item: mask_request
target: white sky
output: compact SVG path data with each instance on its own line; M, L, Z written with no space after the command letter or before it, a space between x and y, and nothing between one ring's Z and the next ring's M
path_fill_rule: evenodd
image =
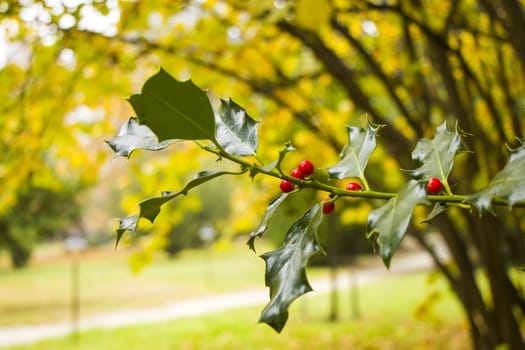
M52 45L56 42L59 29L69 29L76 25L78 29L99 33L108 36L113 36L117 34L117 25L120 19L120 11L118 0L107 0L106 5L109 11L105 16L93 6L93 0L45 0L48 10L40 3L35 3L31 0L20 0L20 4L25 7L20 11L20 18L23 22L23 25L32 29L35 35L43 45ZM5 19L0 22L0 71L10 62L26 67L29 55L27 47L15 39L20 29L17 21L10 19ZM79 22L67 10L73 10L82 5ZM51 14L61 16L58 22L58 26L51 21ZM64 62L66 66L71 64L71 60ZM0 6L0 11L8 9Z

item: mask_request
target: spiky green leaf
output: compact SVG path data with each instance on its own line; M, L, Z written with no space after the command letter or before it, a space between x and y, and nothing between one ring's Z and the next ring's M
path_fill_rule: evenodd
M359 127L347 126L348 136L348 143L344 146L340 155L341 159L337 164L327 169L330 177L334 179L342 179L350 177L358 177L362 179L364 178L364 172L370 157L376 147L376 137L378 132L382 127L382 125L375 125L369 122L365 130Z
M412 154L412 158L419 167L416 169L407 171L411 176L417 179L428 179L432 177L439 178L442 183L447 183L447 179L453 167L455 156L460 152L465 150L462 144L461 135L459 129L452 131L447 130L446 122L436 128L434 139L428 139L424 138L419 140Z
M504 168L492 179L487 188L468 197L467 202L475 206L481 213L491 209L493 200L497 198L504 200L511 206L520 201L525 200L525 143L521 140L522 145L517 148L512 150L509 158Z
M434 204L432 208L428 213L423 223L427 223L431 221L436 217L447 210L449 206L448 205L444 203L439 202Z
M218 143L229 153L238 156L252 156L256 154L258 146L258 122L252 119L243 108L230 99L229 101L222 100L218 115L216 117L216 138Z
M119 225L116 231L116 235L117 234L115 247L117 247L120 240L125 232L129 230L134 231L136 230L138 222L139 216L135 215L119 219Z
M186 195L188 191L206 182L223 175L239 175L245 172L245 170L239 172L219 171L202 171L196 174L191 181L186 184L180 191L175 192L167 191L161 193L161 196L149 198L139 203L140 211L139 215L132 216L125 218L119 220L119 227L117 230L117 244L124 233L128 230L136 231L138 220L141 218L145 218L153 223L155 219L160 212L162 205L181 195Z
M263 218L258 226L254 231L250 233L250 237L247 243L251 250L255 251L254 243L256 238L262 236L267 229L269 222L273 216L273 215L282 203L286 200L290 193L281 193L269 203L264 214Z
M160 211L160 207L167 202L181 195L186 195L190 189L194 188L217 177L229 174L230 175L238 175L243 173L245 171L239 172L217 171L201 171L196 174L191 181L186 184L180 191L174 192L169 191L163 192L160 197L155 197L147 199L139 203L140 208L140 212L139 216L147 219L153 223L153 222Z
M386 266L389 267L391 259L398 248L405 234L411 219L414 209L417 204L426 203L426 190L424 184L420 183L415 180L411 180L396 197L391 198L388 202L381 207L372 211L368 216L367 229L367 237L377 237L377 242L380 249L380 254Z
M113 150L116 156L123 156L129 158L132 152L137 149L142 149L154 151L160 150L165 148L171 144L179 140L165 140L159 143L157 136L145 125L139 125L136 117L131 117L120 129L116 138L105 141Z
M194 140L208 139L215 141L215 116L206 92L197 87L191 80L180 82L167 73L163 68L158 73L149 78L145 83L140 94L133 95L129 100L136 113L140 124L148 126L158 138L160 142L173 139Z
M281 164L285 157L288 153L296 150L296 149L289 140L288 142L286 142L284 146L279 152L279 154L278 159L271 163L263 167L264 170L269 171L273 170L274 169L280 169Z
M261 256L266 262L265 278L266 286L270 287L270 302L261 313L260 322L266 323L278 332L282 330L288 318L288 308L293 301L302 295L312 290L306 276L306 266L309 258L322 251L317 241L316 233L322 217L321 203L315 205L291 226L286 235L284 245L278 250L266 253Z

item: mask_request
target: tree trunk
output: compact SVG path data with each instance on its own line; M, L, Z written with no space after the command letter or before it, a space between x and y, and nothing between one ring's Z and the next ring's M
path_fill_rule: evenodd
M525 344L520 329L518 319L516 318L515 311L520 310L522 302L517 291L509 278L509 268L504 254L503 237L503 233L499 228L504 228L504 224L497 218L490 215L484 215L482 218L474 220L475 231L481 238L475 241L479 246L480 259L489 282L489 286L492 304L490 311L493 315L496 321L496 328L489 330L496 334L500 345L505 344L511 349L525 349Z

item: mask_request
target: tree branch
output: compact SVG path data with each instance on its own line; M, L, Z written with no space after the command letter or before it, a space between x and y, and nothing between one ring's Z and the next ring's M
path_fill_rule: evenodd
M359 53L364 59L370 68L372 72L382 84L385 88L387 92L398 108L400 112L406 119L417 135L421 136L423 132L421 124L416 122L400 98L397 94L391 81L381 67L365 49L358 40L355 39L350 33L347 27L345 26L334 17L330 21L332 27L346 39Z
M338 55L334 51L327 47L323 41L314 33L295 26L286 21L282 21L277 24L280 29L288 33L303 43L306 47L310 48L319 61L323 64L326 70L336 79L337 79L352 101L360 108L364 111L370 114L375 121L382 124L388 124L388 122L370 103L370 99L363 91L356 81L354 71L348 68ZM385 128L384 132L386 142L389 142L389 149L394 155L399 156L409 153L412 147L409 140L395 128ZM399 160L403 167L409 167L410 165L405 158L399 157Z

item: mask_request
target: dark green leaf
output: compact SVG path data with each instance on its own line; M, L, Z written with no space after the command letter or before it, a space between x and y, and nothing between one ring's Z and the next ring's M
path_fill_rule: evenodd
M256 238L261 236L267 230L268 224L273 215L277 209L286 199L290 193L281 193L275 198L271 201L266 209L264 216L261 222L257 228L250 234L250 238L247 244L251 250L255 251L254 243Z
M363 128L357 127L347 126L348 136L348 143L344 147L340 155L341 159L339 163L327 169L330 177L336 179L343 179L349 177L355 177L364 178L364 172L370 157L376 146L376 137L378 132L382 127L382 125L375 125L369 122L365 131Z
M525 143L522 142L522 145L516 149L511 150L511 154L504 168L492 179L487 188L468 197L467 202L472 204L481 212L490 210L492 206L492 201L496 198L506 200L510 206L520 201L525 200Z
M186 184L180 191L175 192L167 191L161 193L161 196L147 199L139 203L140 211L139 215L132 216L125 218L119 220L119 227L117 230L117 244L124 233L128 230L136 231L138 220L143 217L153 223L156 217L160 212L161 206L167 202L181 195L186 195L189 190L215 178L224 175L239 175L245 172L245 170L239 172L217 171L202 171L196 174L191 181Z
M217 177L228 174L231 175L238 175L243 173L244 171L239 172L217 171L201 171L196 174L191 181L186 184L183 189L177 192L162 192L161 197L154 197L143 201L139 204L140 208L140 217L144 217L153 223L153 222L160 211L160 207L167 202L181 195L186 195L189 190L198 186Z
M312 290L306 276L306 265L310 257L322 251L317 241L316 232L323 216L320 204L316 204L302 217L292 225L286 235L284 245L278 250L266 253L261 256L265 261L266 265L265 278L266 286L270 287L270 301L261 314L260 321L268 324L279 333L287 322L289 305L298 297Z
M136 230L139 217L137 215L133 215L128 217L119 219L119 226L117 230L116 231L117 235L115 248L117 247L120 240L122 236L127 230L131 230L134 231Z
M270 171L274 169L280 169L281 164L285 157L288 153L296 150L294 146L292 145L290 141L289 141L287 142L286 142L283 148L279 152L279 156L277 160L266 166L263 169L267 171Z
M440 214L444 212L448 209L448 205L444 203L438 202L439 203L435 203L432 208L423 222L423 223L427 223L429 222Z
M447 183L447 179L454 164L454 159L458 152L464 151L460 134L457 129L453 132L448 130L445 122L436 129L436 133L433 139L423 139L419 140L412 154L412 158L419 167L413 170L406 170L410 175L417 179L428 179L432 177L439 178L442 183Z
M175 139L194 140L209 139L215 141L215 116L206 92L197 87L191 80L179 82L165 71L161 69L158 73L149 78L143 86L141 94L132 95L129 100L137 115L140 124L144 124L150 128L160 141Z
M368 216L367 229L367 236L370 237L376 234L381 256L386 266L389 267L391 258L399 246L400 243L405 234L411 219L414 209L417 204L426 203L426 190L424 184L420 183L412 179L396 197L390 199L386 204L379 208L372 211Z
M113 150L116 156L122 156L129 157L135 149L144 149L154 151L163 149L178 140L166 140L159 143L157 136L145 125L139 125L137 119L138 118L131 117L126 124L121 127L116 138L115 139L106 141L106 142Z
M245 110L230 99L229 101L221 100L221 106L216 121L216 138L218 143L229 153L238 156L252 156L256 154L258 146L258 122L254 121L246 112Z

